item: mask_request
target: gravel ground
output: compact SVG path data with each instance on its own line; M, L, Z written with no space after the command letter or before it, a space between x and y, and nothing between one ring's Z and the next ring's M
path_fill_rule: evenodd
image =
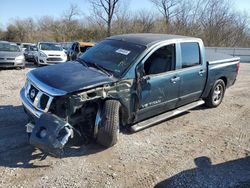
M209 109L202 107L194 109L182 115L140 132L134 134L122 133L118 144L111 148L105 149L93 143L87 145L67 147L65 157L60 159L49 156L45 156L38 150L28 144L24 126L28 122L19 98L19 92L25 81L25 74L34 67L30 66L24 70L9 69L0 71L0 187L140 187L241 187L250 187L250 79L250 64L242 63L240 72L236 84L227 90L223 103L217 109Z

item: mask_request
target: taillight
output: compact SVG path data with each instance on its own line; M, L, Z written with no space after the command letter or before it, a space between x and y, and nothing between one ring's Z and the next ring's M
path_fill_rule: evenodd
M240 62L238 62L237 65L237 75L239 72L240 66Z

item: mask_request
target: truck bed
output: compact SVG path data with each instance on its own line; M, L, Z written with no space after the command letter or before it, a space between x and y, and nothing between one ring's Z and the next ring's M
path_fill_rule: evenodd
M221 53L214 52L210 50L206 49L206 57L208 64L226 63L231 62L238 61L241 59L238 57L233 57L233 56Z
M240 57L235 57L221 53L218 53L207 50L206 52L207 70L208 70L207 77L207 81L206 86L204 90L203 97L201 98L206 98L208 95L216 80L221 79L223 79L225 83L226 87L228 87L234 84L238 73L238 65L240 61Z

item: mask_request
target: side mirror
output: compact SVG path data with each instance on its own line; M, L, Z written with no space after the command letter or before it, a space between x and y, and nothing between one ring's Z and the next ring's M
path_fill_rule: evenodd
M137 66L136 71L136 78L137 82L143 82L143 83L148 81L150 78L150 77L145 74L144 66L145 65L141 64Z
M145 73L143 64L139 64L136 68L136 80L138 81L143 77Z

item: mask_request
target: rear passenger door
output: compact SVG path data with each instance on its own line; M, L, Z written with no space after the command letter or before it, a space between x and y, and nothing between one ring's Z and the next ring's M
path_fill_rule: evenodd
M199 99L204 89L206 78L207 73L206 70L206 63L202 59L201 53L200 46L198 42L182 42L184 43L179 43L179 49L180 63L180 67L178 67L178 70L181 81L180 83L179 98L177 105L178 106L184 105L197 100Z

